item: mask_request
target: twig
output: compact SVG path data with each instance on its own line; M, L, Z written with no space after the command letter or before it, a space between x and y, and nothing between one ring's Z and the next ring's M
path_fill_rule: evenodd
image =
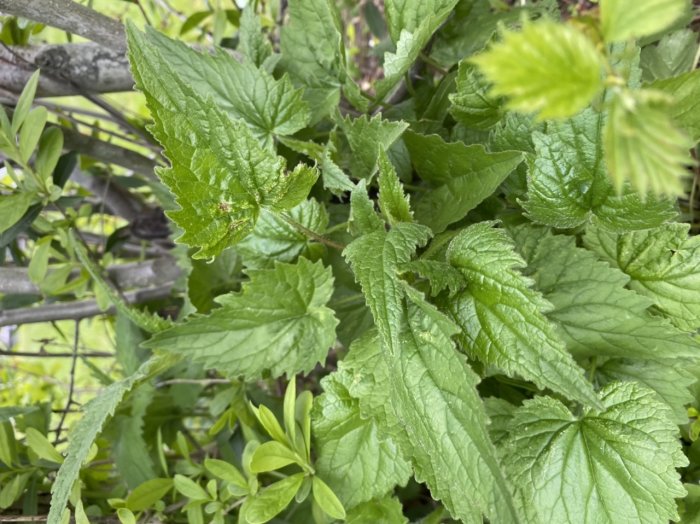
M303 234L308 237L335 249L342 251L347 247L344 244L338 243L327 238L307 228L301 224L297 222L285 213L282 213L281 215L283 219Z
M34 352L10 351L0 350L0 355L4 356L17 357L42 358L72 358L75 353L65 353L67 352L53 353L44 351ZM89 358L111 358L115 357L115 353L105 352L81 352L77 356Z
M66 406L62 414L58 424L55 439L57 442L60 438L62 428L73 401L73 397L75 385L75 376L78 357L79 333L80 320L76 320L75 323L74 338L72 358L69 378L70 376L69 382L68 397L66 402Z
M173 385L189 384L194 385L201 385L205 387L210 385L223 384L231 384L231 380L226 379L214 378L208 379L172 379L163 381L156 384L156 388L162 388Z
M169 257L164 257L141 262L134 262L110 266L106 269L108 276L122 289L137 288L147 288L164 284L176 280L180 274L180 270L174 260ZM39 294L40 290L29 278L28 271L24 268L12 268L0 267L0 293L9 294ZM80 271L75 271L71 276L76 277Z
M114 314L116 309L113 305L103 312L95 300L68 302L0 311L0 326L14 325L72 319L76 320L104 314ZM144 289L123 293L128 304L135 304L167 298L171 295L173 283L149 289Z

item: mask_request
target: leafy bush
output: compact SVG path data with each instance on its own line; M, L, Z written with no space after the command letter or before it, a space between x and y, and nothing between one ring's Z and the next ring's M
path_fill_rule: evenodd
M148 129L167 157L147 195L163 204L179 245L173 250L181 275L174 316L131 305L105 271L111 257L97 256L78 229L80 214L64 192L61 132L45 128L46 110L32 107L36 74L10 119L2 114L2 149L16 191L0 200L3 234L29 226L32 206L67 209L52 228L39 224L30 271L46 295L86 293L88 281L102 305L114 304L122 379L108 383L70 430L66 450L49 442L44 407L0 407L0 507L33 513L38 495L51 484L50 524L115 514L121 522L385 522L546 523L694 522L698 517L698 329L700 325L700 244L697 237L695 144L700 137L696 35L686 28L693 14L686 0L602 0L591 11L547 1L521 3L438 0L384 1L384 18L371 2L352 8L325 0L290 0L282 28L272 27L266 8L242 10L236 49L198 50L155 31L127 24L128 54L137 89L144 94L153 122ZM348 9L369 22L374 49L346 48ZM44 281L49 260L83 268L80 283L51 289ZM383 75L364 86L360 63L371 56L383 59Z

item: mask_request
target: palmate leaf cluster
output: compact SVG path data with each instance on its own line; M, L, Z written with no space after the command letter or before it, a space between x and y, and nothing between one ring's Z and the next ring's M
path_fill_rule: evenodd
M238 50L199 51L150 29L127 26L130 65L153 120L149 130L162 147L169 164L156 173L172 196L166 214L175 226L190 284L180 319L158 322L114 298L121 316L139 325L138 344L152 356L86 406L57 473L49 522L82 515L80 472L101 430L125 398L136 423L119 422L140 437L145 469L111 505L122 523L163 513L164 496L177 497L188 522L402 522L448 518L467 523L660 523L697 518L695 411L700 329L700 245L687 224L693 149L700 138L699 75L672 49L697 43L684 27L689 6L684 0L601 0L595 13L561 13L555 2L529 2L519 7L477 1L385 0L383 75L368 88L359 83L340 8L330 0L291 0L278 38L270 40L252 4L243 12ZM182 433L170 447L184 457L176 472L142 438L153 378L165 369L228 380L210 435L222 454L203 448L195 459ZM201 298L200 276L238 279L236 290ZM410 489L423 489L433 516L404 504ZM107 284L72 234L73 250L99 285ZM29 446L47 461L63 459L35 435Z

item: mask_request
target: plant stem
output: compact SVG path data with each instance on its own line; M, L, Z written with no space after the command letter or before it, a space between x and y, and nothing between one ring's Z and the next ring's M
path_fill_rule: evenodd
M281 215L284 220L306 236L310 238L326 245L333 248L341 251L345 249L345 245L331 240L307 228L301 224L297 222L286 214L282 213Z

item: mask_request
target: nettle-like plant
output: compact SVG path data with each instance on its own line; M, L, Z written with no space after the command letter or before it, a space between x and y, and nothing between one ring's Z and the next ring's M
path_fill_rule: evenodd
M54 484L50 522L59 522L70 498L78 521L84 514L77 477L105 423L130 390L135 407L152 393L152 377L189 366L232 379L216 398L218 418L209 433L221 447L237 433L244 437L240 448L217 458L190 455L191 445L180 433L173 447L184 458L170 475L163 456L163 474L110 501L122 522L163 514L165 496L181 500L189 522L304 522L403 523L407 483L426 485L434 501L428 523L451 517L464 523L662 523L679 519L679 498L687 519L696 518L698 468L685 457L697 455L693 385L698 371L700 312L700 242L688 234L694 202L693 157L700 130L696 34L685 28L693 12L685 0L601 0L591 11L564 11L553 1L523 3L444 0L385 0L385 24L376 10L371 21L388 35L371 53L383 57L383 78L361 85L354 53L348 53L338 8L330 0L291 0L278 38L270 38L251 4L242 14L237 51L200 52L150 29L127 28L132 73L154 119L150 131L163 147L170 165L156 172L172 196L166 211L190 255L179 255L184 270L218 263L241 281L240 290L218 296L210 312L186 299L179 321L165 320L126 305L110 288L74 233L68 242L103 291L133 323L152 335L142 344L153 353L134 374L110 386L91 404L71 435L65 459L33 432L30 448L61 465ZM272 387L283 376L290 382L279 405Z

